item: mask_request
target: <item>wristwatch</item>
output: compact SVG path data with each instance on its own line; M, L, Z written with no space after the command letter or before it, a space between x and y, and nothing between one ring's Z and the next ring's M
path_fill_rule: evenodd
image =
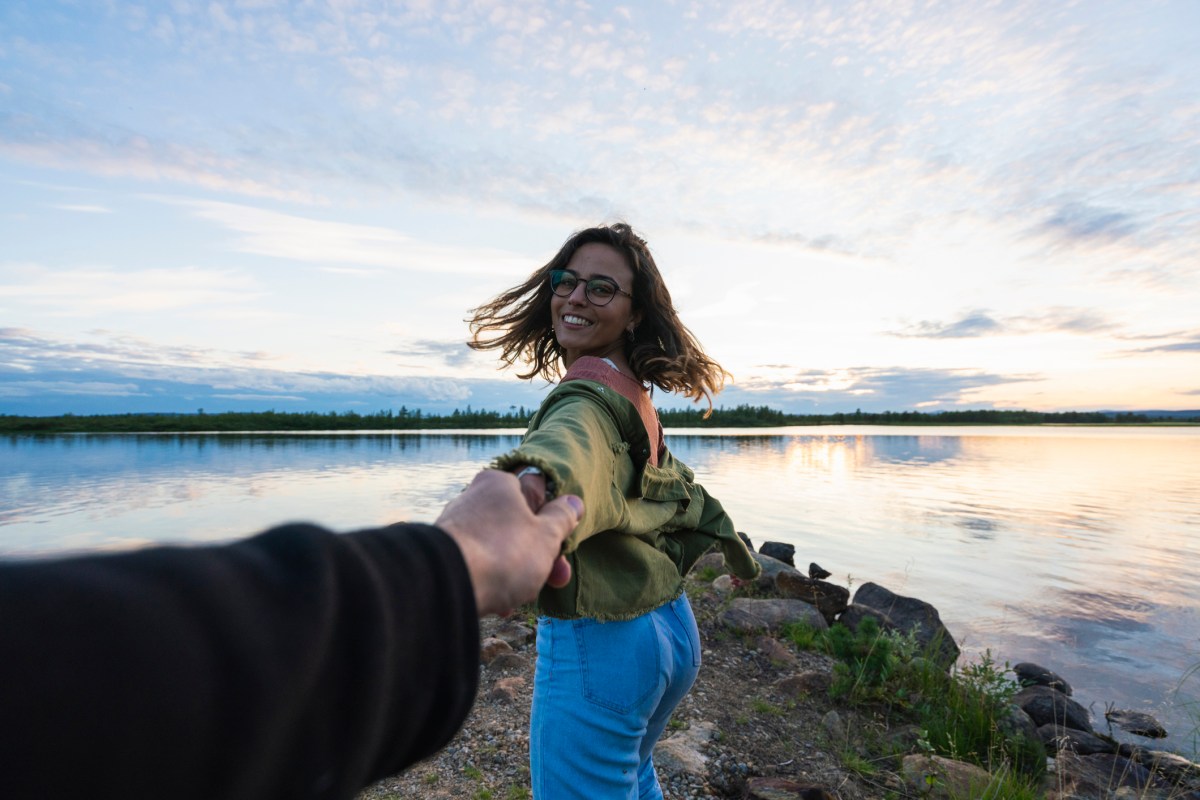
M542 475L545 479L545 500L548 501L553 499L555 495L555 483L545 475L541 469L535 466L527 465L516 472L515 476L518 480L526 475Z

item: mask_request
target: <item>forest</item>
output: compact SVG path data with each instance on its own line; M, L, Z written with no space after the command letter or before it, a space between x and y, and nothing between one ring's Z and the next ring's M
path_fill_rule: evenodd
M422 430L525 428L535 409L512 407L506 412L468 408L445 414L433 414L401 407L368 414L353 412L233 412L181 414L129 414L38 416L0 415L0 434L231 432L261 431L272 432ZM1176 424L1200 424L1200 415L1161 417L1143 413L1057 412L988 409L934 412L862 412L822 414L792 414L765 406L740 405L730 408L716 407L706 419L701 409L658 409L664 428L734 428L831 425L1029 425L1056 424L1119 425L1165 423Z

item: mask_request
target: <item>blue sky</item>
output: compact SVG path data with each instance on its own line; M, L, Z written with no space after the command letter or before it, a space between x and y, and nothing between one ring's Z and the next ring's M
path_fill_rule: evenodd
M1200 4L1181 2L710 3L458 2L71 2L8 0L0 7L0 413L269 409L305 411L530 406L545 391L465 348L468 311L544 263L573 229L625 219L649 239L684 320L736 380L717 402L767 404L794 412L974 408L1200 408Z

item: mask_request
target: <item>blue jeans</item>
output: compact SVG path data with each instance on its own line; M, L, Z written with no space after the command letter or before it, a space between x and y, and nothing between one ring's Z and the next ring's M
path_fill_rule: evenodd
M568 620L540 617L537 627L537 657L530 732L531 781L534 800L660 800L663 796L653 767L652 750L675 708L693 684L699 669L701 654L698 630L686 594L630 621L602 622L589 618Z

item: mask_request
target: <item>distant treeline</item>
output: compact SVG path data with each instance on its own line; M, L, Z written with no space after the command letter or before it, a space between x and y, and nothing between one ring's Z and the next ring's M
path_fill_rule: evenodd
M75 433L293 431L409 430L525 428L534 410L514 407L505 413L468 408L445 414L430 414L404 407L367 414L352 412L235 412L180 414L61 415L44 417L0 415L0 433ZM717 407L706 420L701 410L658 409L664 428L771 427L801 425L945 425L976 424L991 425L1200 423L1200 417L1158 416L1135 413L1075 412L1039 412L1020 410L976 410L927 413L914 411L873 413L861 412L808 415L789 414L766 406L739 405L733 408Z

